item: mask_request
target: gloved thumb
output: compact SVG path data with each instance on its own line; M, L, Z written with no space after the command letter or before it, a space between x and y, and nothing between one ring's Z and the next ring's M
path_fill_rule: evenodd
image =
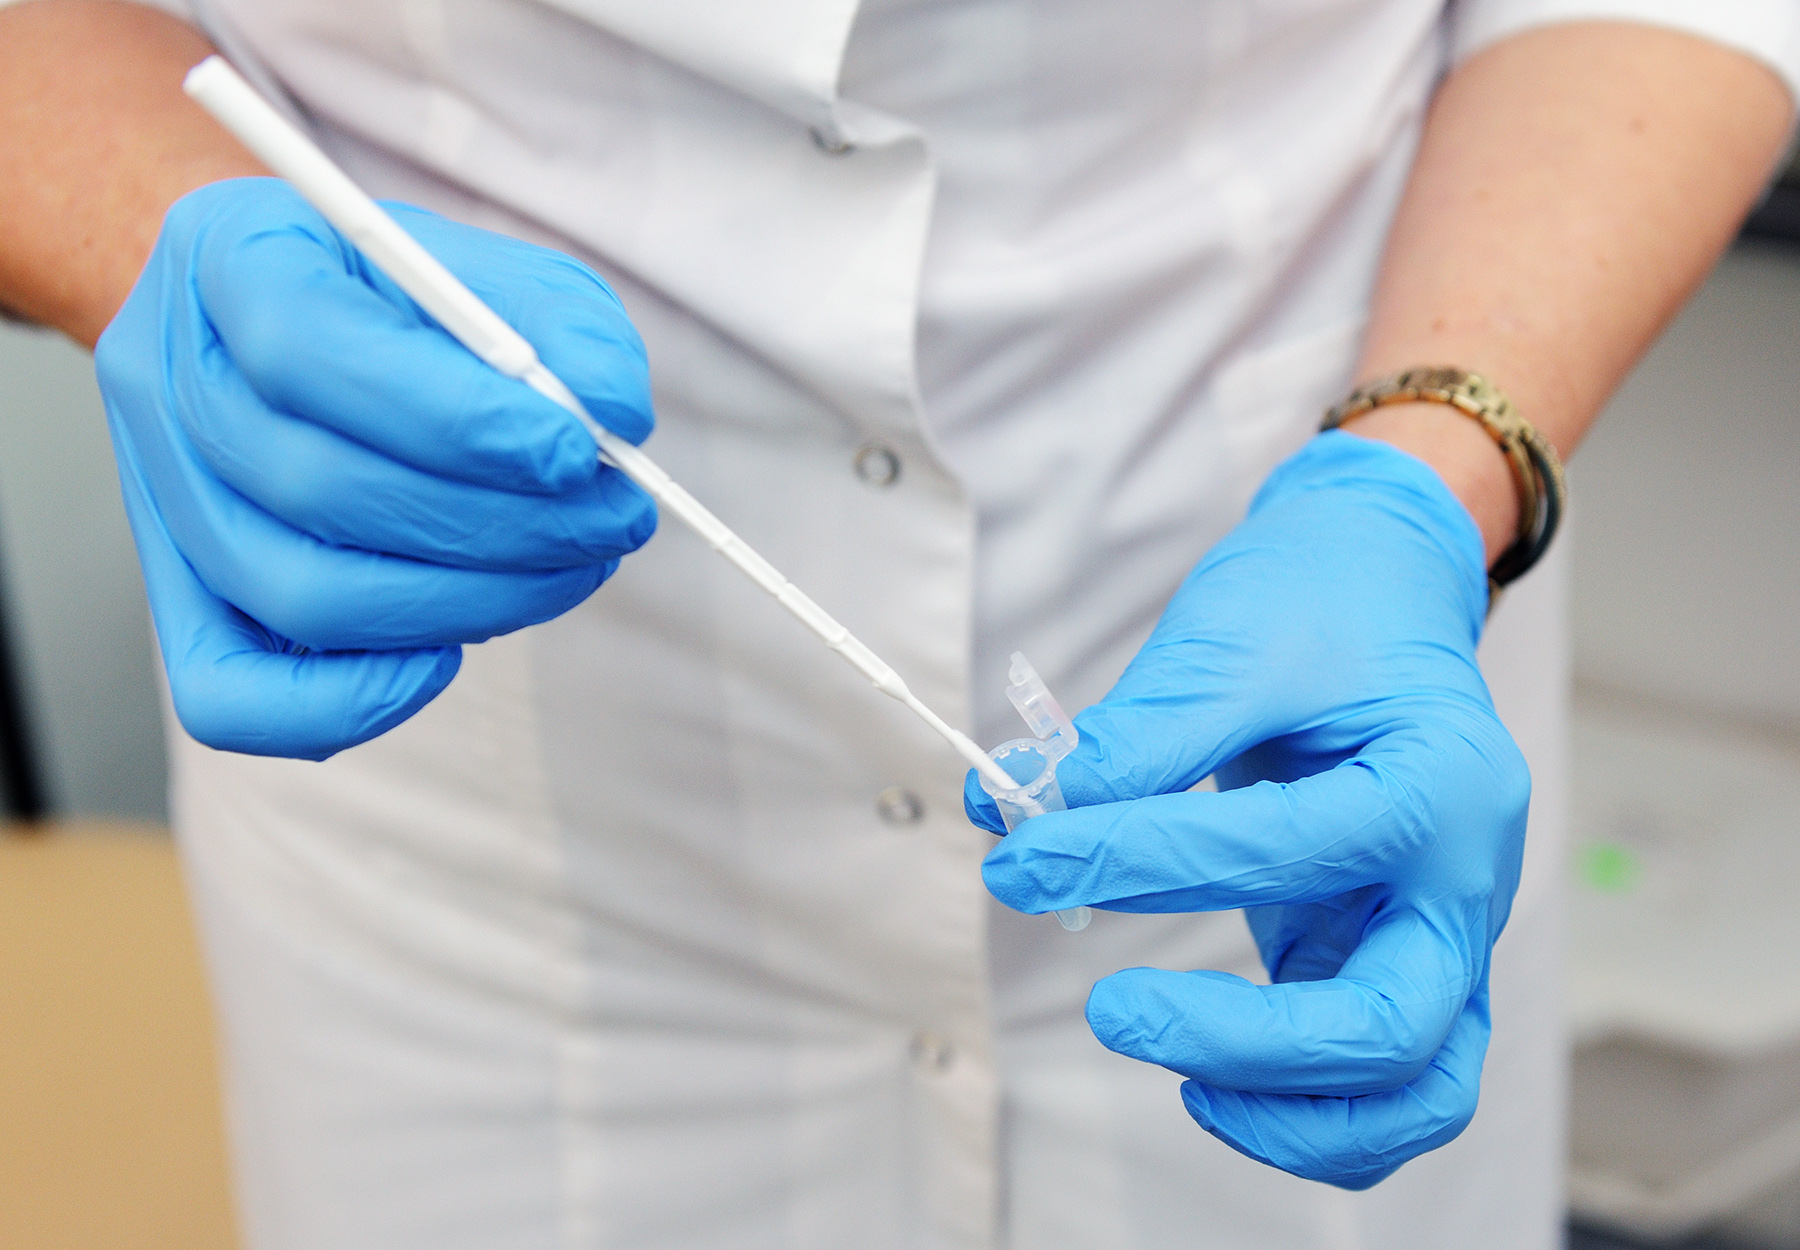
M1257 739L1248 731L1260 727L1263 719L1249 707L1246 691L1260 688L1253 684L1229 682L1231 649L1173 628L1167 618L1105 699L1074 716L1078 746L1057 765L1057 780L1065 803L1070 809L1188 790ZM997 807L981 786L978 774L972 769L965 779L965 810L972 823L997 833L1005 832Z
M1167 618L1105 699L1074 717L1079 743L1057 766L1057 781L1067 807L1078 808L1186 791L1269 733L1263 710L1251 701L1267 684L1235 678L1234 648L1218 641L1224 629L1209 637L1202 630L1174 629ZM996 832L1005 831L997 809L972 770L965 782L965 808L972 822Z

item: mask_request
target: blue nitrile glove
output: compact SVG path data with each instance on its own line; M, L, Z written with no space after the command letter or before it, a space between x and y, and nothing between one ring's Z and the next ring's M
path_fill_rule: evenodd
M1090 1026L1107 1047L1183 1074L1185 1106L1202 1127L1241 1152L1297 1175L1360 1189L1458 1134L1474 1113L1488 1033L1489 952L1506 919L1519 876L1529 790L1527 766L1495 712L1474 657L1487 603L1482 541L1468 513L1429 466L1389 445L1336 431L1316 438L1269 476L1245 520L1209 553L1180 587L1151 637L1106 699L1076 717L1081 743L1057 770L1069 811L1030 819L989 854L983 875L998 899L1030 914L1086 904L1123 912L1176 912L1244 908L1274 984L1265 988L1217 971L1126 970L1099 982L1087 1003ZM977 823L1001 832L997 812L971 776L967 807ZM1223 792L1186 792L1215 771Z
M194 738L220 749L318 759L382 733L412 714L448 685L460 662L460 646L554 617L585 599L655 528L652 501L617 470L597 464L595 441L572 415L471 355L368 263L284 182L253 177L195 190L170 208L151 260L95 350L124 492L177 714ZM602 423L634 441L650 433L652 417L644 349L617 299L594 272L567 256L401 205L387 205L402 225L526 337Z

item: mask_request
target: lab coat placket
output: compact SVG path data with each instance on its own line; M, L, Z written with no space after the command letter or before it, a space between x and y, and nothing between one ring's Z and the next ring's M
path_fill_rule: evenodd
M785 1040L782 1056L739 1057L788 1095L756 1152L726 1155L717 1174L805 1186L784 1216L809 1228L796 1244L989 1246L995 1202L995 1102L979 860L992 840L961 818L962 765L942 743L835 659L691 535L672 526L591 605L534 633L548 724L547 762L565 810L591 812L651 838L572 845L574 878L617 900L621 873L642 873L622 894L659 903L604 928L654 929L670 947L703 945L711 955L690 971L702 996L730 992L732 959L748 951L765 974L756 1009ZM964 715L974 524L967 502L920 437L910 396L873 389L848 413L684 312L621 275L621 290L657 362L658 458L770 558L903 672L923 698L960 720ZM810 231L815 252L840 240L895 267L870 289L899 289L906 298L868 300L862 340L880 351L910 340L911 284L929 209L929 169L869 155L872 173L906 209L858 219L840 200L815 201L833 220ZM729 865L730 888L694 908L691 887L669 875L668 843L686 841L692 864ZM606 714L571 704L597 688L606 692ZM606 758L605 794L582 785L600 778L581 761ZM669 708L693 709L704 729L669 719ZM867 1091L840 1099L848 1066ZM593 1134L597 1153L624 1145ZM611 948L601 964L630 958Z

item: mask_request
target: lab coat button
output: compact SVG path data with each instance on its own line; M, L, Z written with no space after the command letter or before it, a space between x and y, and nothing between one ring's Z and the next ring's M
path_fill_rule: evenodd
M843 156L854 150L854 145L843 138L841 134L818 127L813 127L810 132L813 141L820 151L832 156Z
M954 1046L949 1040L929 1031L921 1031L912 1038L909 1050L912 1060L921 1069L931 1071L943 1071L953 1063L955 1056Z
M877 813L883 822L895 826L915 825L923 818L924 810L922 802L917 795L910 791L897 786L885 789L876 796L875 804Z
M887 446L877 443L869 443L859 449L853 461L856 476L865 483L877 487L890 487L898 481L901 469L900 459L897 453Z

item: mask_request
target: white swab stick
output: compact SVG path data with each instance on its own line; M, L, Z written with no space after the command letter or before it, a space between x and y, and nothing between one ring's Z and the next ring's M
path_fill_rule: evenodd
M183 89L277 174L286 179L339 231L470 351L503 374L521 380L580 419L597 442L602 455L691 528L884 693L904 703L986 777L1005 787L1014 783L971 739L944 721L912 693L895 671L802 592L635 446L599 424L564 383L541 362L532 346L442 265L307 138L265 101L227 62L217 55L206 58L186 75Z

